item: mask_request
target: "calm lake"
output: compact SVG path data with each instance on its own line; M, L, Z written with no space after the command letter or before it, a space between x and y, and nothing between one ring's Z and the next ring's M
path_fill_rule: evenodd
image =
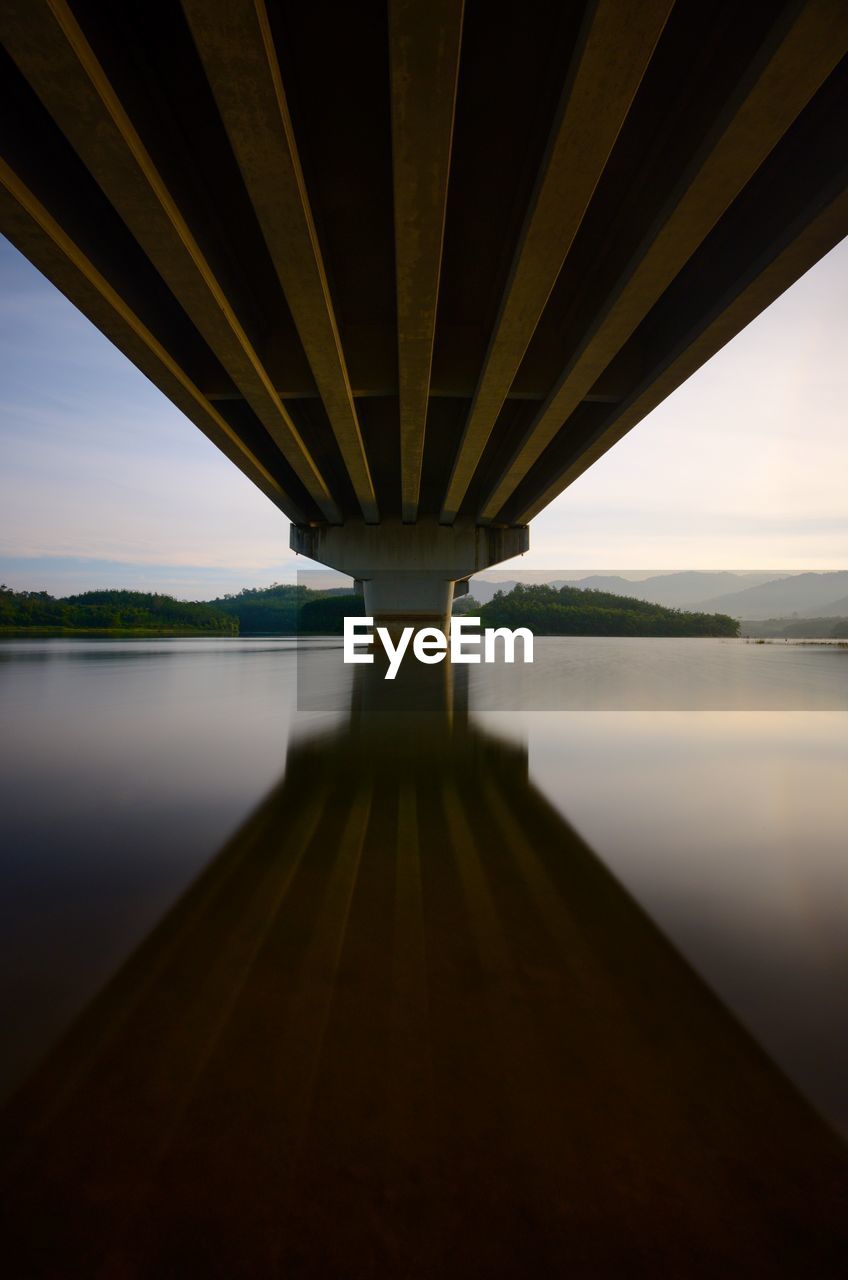
M848 650L832 645L758 645L729 640L537 639L533 666L404 666L394 684L375 666L343 666L339 639L10 640L0 643L3 970L0 980L0 1170L9 1274L177 1276L183 1259L202 1257L206 1276L405 1275L620 1275L837 1277L844 1274L848 1048Z
M848 651L832 647L757 645L711 640L538 639L533 667L467 669L461 693L462 712L481 735L526 747L530 779L801 1092L835 1127L848 1131L848 856ZM299 659L295 640L31 641L0 644L0 705L4 762L0 784L3 819L2 928L6 955L0 995L3 1092L18 1083L285 775L288 753L332 730L336 744L350 730L352 669L340 666L339 641L305 641ZM416 735L416 708L393 707L386 689L372 680L359 714L372 716L377 736ZM351 751L343 767L356 773L358 753Z

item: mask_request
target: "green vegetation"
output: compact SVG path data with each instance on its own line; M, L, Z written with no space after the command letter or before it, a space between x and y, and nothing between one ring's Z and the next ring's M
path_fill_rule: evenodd
M209 602L211 607L237 620L240 635L275 634L292 635L301 634L342 634L344 616L363 613L362 597L341 589L314 591L304 586L288 584L275 584L268 588L247 588L235 595L228 595Z
M456 598L453 603L452 612L453 616L477 616L482 606L480 602L470 595Z
M739 621L722 614L689 613L597 590L587 590L566 586L559 588L547 585L531 585L517 584L509 593L497 592L491 602L481 607L479 613L484 626L528 627L536 635L559 635L659 637L685 636L736 637L739 632Z
M345 616L363 613L362 597L341 589L318 591L292 584L277 584L265 589L249 589L208 602L183 602L166 595L117 590L94 591L58 599L44 592L16 592L0 586L0 631L118 632L247 635L341 635ZM722 614L689 613L597 590L517 584L510 592L498 592L490 603L481 605L471 597L459 598L455 613L479 615L485 626L525 626L540 635L737 636L740 623Z
M314 593L305 587L288 584L274 584L267 588L246 588L235 595L227 595L209 602L210 606L236 620L240 635L263 634L297 635L300 608Z
M44 592L16 592L3 585L0 589L0 631L27 630L106 632L167 632L238 635L238 620L206 603L178 601L167 595L118 590L94 591L57 599Z
M362 597L343 590L314 591L303 586L276 584L266 589L245 589L238 594L206 602L183 602L166 595L119 590L93 591L57 599L44 592L16 592L5 586L0 587L0 632L16 631L154 634L167 633L245 635L268 634L342 634L344 615L362 613Z
M848 639L848 617L823 617L823 618L789 619L773 619L741 622L741 634L745 637L775 639Z
M336 595L323 595L304 603L301 609L299 630L301 634L324 635L342 635L345 617L360 615L364 613L364 604L362 595L345 593Z

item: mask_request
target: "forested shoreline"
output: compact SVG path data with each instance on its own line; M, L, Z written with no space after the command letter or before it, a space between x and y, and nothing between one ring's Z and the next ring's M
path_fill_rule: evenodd
M14 591L4 585L0 587L0 631L58 632L62 633L201 634L238 635L238 620L206 603L179 601L167 595L120 590L97 590L57 599L43 591Z
M344 589L314 590L301 585L287 584L275 584L267 588L245 588L237 594L220 597L208 602L211 607L237 620L240 634L244 636L255 635L342 634L344 615L360 614L364 611L363 598Z
M265 589L250 588L206 602L179 601L167 595L121 590L92 591L57 599L44 592L16 591L0 586L0 628L2 632L102 634L200 634L233 636L272 635L341 635L344 617L364 613L363 597L341 589L315 591L300 585L277 584ZM597 590L518 584L509 592L499 592L483 606L467 597L460 599L458 612L480 616L483 626L527 627L537 635L628 636L707 636L736 637L740 623L724 614L690 613Z
M519 583L509 593L497 592L491 601L474 611L466 604L462 612L479 614L484 626L528 627L535 635L662 637L736 637L739 633L739 622L727 615L687 612L597 590L586 590L571 586L527 585Z
M254 635L341 634L344 615L362 612L362 597L338 590L322 592L282 583L266 589L245 589L238 594L207 601L182 601L165 594L116 589L91 591L57 598L44 591L16 591L5 585L0 586L0 633L60 634L177 635Z

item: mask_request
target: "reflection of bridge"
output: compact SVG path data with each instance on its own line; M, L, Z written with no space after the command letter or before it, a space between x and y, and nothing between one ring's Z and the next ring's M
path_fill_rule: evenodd
M14 1276L535 1276L836 1277L844 1261L845 1151L527 778L525 754L469 724L456 697L445 704L442 670L415 668L443 709L398 722L381 706L385 684L362 669L349 724L292 747L284 779L86 1012L8 1108L2 1122L5 1272Z
M735 0L608 0L571 4L445 0L183 0L183 5L79 0L5 0L3 7L1 225L10 238L294 521L294 548L365 578L368 611L445 612L451 581L527 547L526 522L846 234L846 7L842 0L739 5Z

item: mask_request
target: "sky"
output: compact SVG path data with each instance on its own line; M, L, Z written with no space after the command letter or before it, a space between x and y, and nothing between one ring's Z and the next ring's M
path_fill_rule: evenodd
M288 523L283 515L31 265L0 237L0 580L11 586L63 594L105 585L166 591L183 598L202 598L290 579L308 564L288 551ZM848 239L819 263L536 518L531 527L531 550L515 567L566 572L720 569L789 571L848 568Z

